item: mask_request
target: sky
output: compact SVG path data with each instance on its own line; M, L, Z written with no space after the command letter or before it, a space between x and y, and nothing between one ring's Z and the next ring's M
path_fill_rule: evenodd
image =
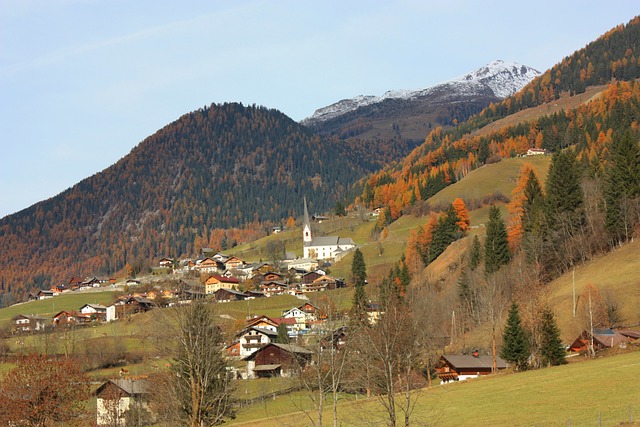
M278 109L297 121L309 116L317 109L356 95L381 95L388 90L425 88L462 75L498 59L517 62L544 71L618 24L625 24L640 12L637 0L537 1L533 2L458 0L443 1L421 0L391 1L363 0L233 0L173 1L149 0L0 0L0 218L56 195L85 178L102 171L130 152L138 143L184 114L212 103L239 102Z

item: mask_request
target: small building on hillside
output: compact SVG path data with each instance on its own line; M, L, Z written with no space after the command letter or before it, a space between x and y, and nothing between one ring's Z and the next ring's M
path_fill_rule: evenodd
M475 350L472 355L442 355L437 363L435 368L441 383L446 383L450 381L458 381L476 377L493 373L493 357L490 355L481 355ZM496 357L496 370L502 370L507 368L507 363L501 357Z
M267 377L280 376L287 377L291 376L303 369L311 360L313 353L305 348L291 344L270 343L262 347L250 355L244 358L247 362L246 378Z
M141 413L151 414L148 410L148 404L149 386L146 380L141 379L137 380L131 379L111 379L102 384L95 393L97 403L96 418L96 424L99 426L126 426L127 412L135 409L139 410L137 416ZM135 425L147 425L147 422L153 420L143 420L146 422Z
M30 332L41 331L45 330L46 326L50 320L46 318L40 316L34 315L24 315L20 314L12 318L13 326L13 330L16 332Z
M84 304L79 310L82 314L86 314L90 316L94 320L106 321L107 307L97 304Z
M250 355L262 347L272 342L277 338L278 334L277 332L270 329L253 326L254 327L248 327L239 332L236 337L240 345L237 357L244 358Z
M627 330L622 331L607 328L603 329L593 329L593 348L595 352L608 348L618 347L625 348L627 344L639 338L636 337L640 336L640 332ZM569 347L571 352L588 352L591 345L591 334L587 331L583 331L574 341Z

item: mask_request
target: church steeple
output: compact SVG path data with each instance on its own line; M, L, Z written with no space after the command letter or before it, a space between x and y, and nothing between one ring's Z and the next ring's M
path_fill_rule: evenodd
M304 245L308 244L312 242L312 237L309 217L306 200L306 195L303 200L304 200L304 206L303 229L303 243Z

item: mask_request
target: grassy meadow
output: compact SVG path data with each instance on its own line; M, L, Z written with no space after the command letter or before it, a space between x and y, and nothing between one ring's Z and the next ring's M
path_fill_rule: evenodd
M634 421L640 420L640 381L640 351L636 350L629 353L516 374L502 373L492 376L444 385L437 385L415 392L417 401L413 414L413 421L418 425L450 426L525 426L598 425L599 418L604 426L620 425L629 420L629 407ZM310 426L314 425L299 408L305 408L312 417L313 405L306 393L300 392L294 395L282 396L240 411L237 418L228 424L236 426ZM367 399L360 396L356 402L352 396L339 405L339 417L342 426L381 425L384 420L382 410L375 398ZM323 414L325 422L331 423L331 408L328 402Z

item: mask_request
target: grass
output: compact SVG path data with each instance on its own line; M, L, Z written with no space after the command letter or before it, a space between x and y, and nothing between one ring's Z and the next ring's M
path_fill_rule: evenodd
M440 426L494 426L569 425L597 425L600 416L603 425L615 425L629 420L629 406L635 420L640 419L640 382L636 381L640 374L640 351L578 363L515 374L503 374L451 384L434 386L418 392L413 419ZM313 424L295 406L313 408L312 402L303 393L292 396L283 396L240 412L230 424L241 426L305 426ZM365 420L380 422L384 415L375 399L361 399L356 402L346 402L339 405L339 415L342 426L363 425ZM324 415L326 421L331 419L330 408L328 403Z
M512 190L515 186L523 165L529 163L534 169L541 183L545 182L552 156L532 156L503 159L498 163L483 166L470 172L466 177L440 191L429 200L432 206L452 203L455 198L459 197L470 200L479 200L486 196L499 192L510 198Z
M575 286L577 299L582 294L584 287L588 284L595 284L604 298L608 298L617 305L621 319L620 324L634 326L640 325L640 241L636 240L580 266L575 269ZM554 281L549 285L550 297L565 341L573 341L586 326L586 318L579 310L577 316L573 317L572 303L573 295L573 272L568 272Z
M0 310L0 324L5 324L15 316L20 314L29 315L39 315L45 317L52 317L61 310L78 310L84 305L89 303L94 304L107 305L113 302L115 292L111 291L102 290L100 291L86 291L65 293L49 299L32 301L14 305Z

